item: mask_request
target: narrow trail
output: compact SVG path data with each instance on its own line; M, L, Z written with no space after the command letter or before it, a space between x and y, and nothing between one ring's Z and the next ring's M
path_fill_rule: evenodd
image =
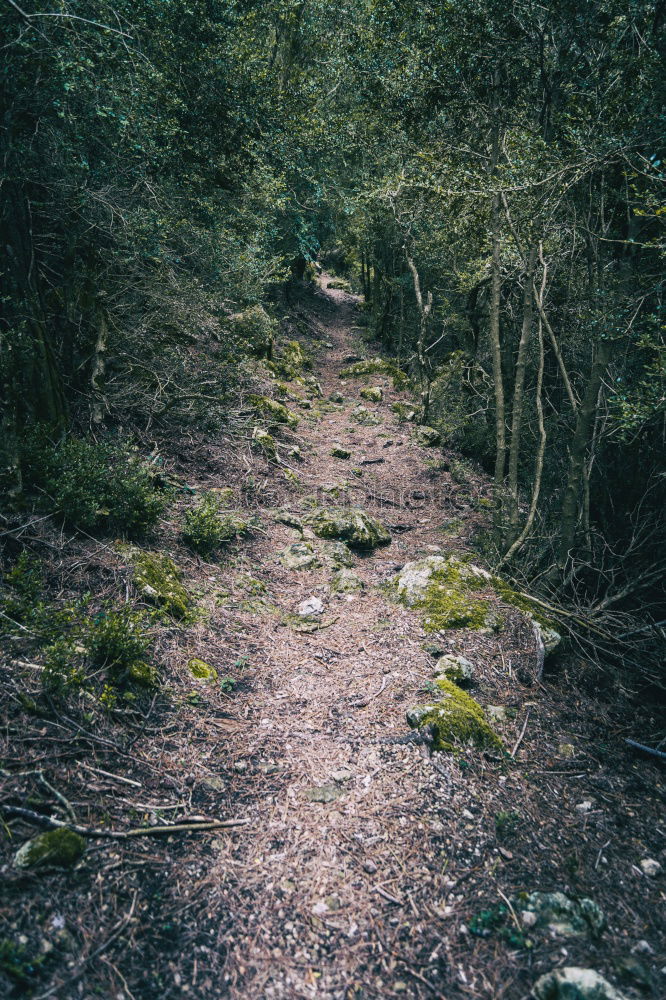
M444 932L457 885L479 861L479 849L469 831L471 795L463 780L457 790L451 762L430 760L423 747L406 743L405 710L428 697L423 688L432 674L433 662L421 646L427 639L416 614L389 602L379 588L407 560L442 549L442 495L451 495L450 482L434 489L428 465L432 453L414 443L410 424L399 425L389 405L403 397L385 376L371 379L385 391L381 404L359 400L360 381L340 382L339 371L357 347L352 340L356 301L341 291L329 291L330 319L316 323L324 350L315 372L325 398L341 390L346 402L331 408L322 421L299 426L305 462L297 471L308 493L318 493L321 502L358 504L380 518L393 533L391 546L354 559L354 569L364 581L364 591L350 596L329 594L330 569L285 570L276 560L277 551L299 539L301 533L277 524L259 558L270 599L289 612L310 596L321 597L330 626L311 634L298 634L266 617L256 619L255 645L264 652L245 711L247 725L231 738L239 797L253 823L250 837L221 841L212 877L232 918L219 939L226 952L226 979L232 997L364 997L441 995L439 986L427 978L435 969L455 964L454 945ZM376 426L354 425L349 414L360 401L382 418ZM348 462L329 455L334 442L352 452ZM464 638L452 632L450 652L464 652ZM343 481L350 485L336 500L327 491ZM361 467L364 477L355 481L349 467ZM451 496L449 517L456 512Z
M480 475L453 475L455 459L416 444L414 426L399 422L390 404L411 399L396 391L388 377L371 377L384 390L381 403L359 398L364 381L338 377L351 356L369 351L357 340L358 301L328 287L327 277L303 314L323 398L304 410L293 438L303 457L292 465L298 479L286 493L290 513L305 516L314 504L361 506L390 528L392 544L352 560L365 588L354 594L331 593L331 565L287 570L277 555L303 535L283 522L266 500L260 512L267 533L245 546L233 568L251 576L255 597L213 627L253 648L248 685L233 696L224 741L208 746L199 763L223 776L218 813L248 819L248 826L213 838L199 882L189 888L209 943L195 960L190 995L272 999L368 1000L389 997L503 1000L525 999L538 975L564 963L602 968L633 941L659 935L638 861L656 850L651 831L659 825L659 795L649 800L634 765L598 751L609 726L594 695L542 683L534 676L537 657L532 628L523 615L504 605L501 631L451 630L425 633L419 614L391 601L382 587L407 561L439 551L464 550L487 517L489 486ZM435 661L426 647L434 641L446 652L468 656L475 669L474 697L491 710L507 754L430 754L427 747L409 740L405 711L430 700ZM564 940L546 930L527 939L510 899L537 889L593 897L609 919L603 942L580 936ZM284 618L312 597L323 602L322 628L310 633L295 631ZM373 425L357 424L350 415L360 402L379 418ZM323 543L304 528L304 538L321 554ZM349 460L331 456L334 443L351 452ZM330 402L331 393L342 393L344 402Z

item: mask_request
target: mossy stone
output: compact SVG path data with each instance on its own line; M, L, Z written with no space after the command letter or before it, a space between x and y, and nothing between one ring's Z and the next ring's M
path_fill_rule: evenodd
M383 392L381 387L373 386L365 387L360 390L360 396L364 399L373 402L381 402L383 398Z
M350 594L358 592L364 588L364 584L360 577L352 570L347 568L342 568L334 574L331 580L331 589L333 593L344 594Z
M605 916L599 906L589 898L574 899L561 892L544 892L536 891L518 900L518 905L523 912L533 913L532 925L537 929L547 930L560 937L584 937L599 938L606 924Z
M218 674L217 670L202 660L197 658L191 658L188 663L188 668L193 677L202 680L209 681L213 681L217 680Z
M332 541L325 543L322 547L321 554L325 563L335 568L339 568L343 567L350 568L353 566L354 558L349 546L343 542Z
M334 391L329 396L330 402L337 404L341 404L345 401L344 397L340 392Z
M298 541L286 547L278 553L278 559L282 566L290 570L313 569L319 566L320 562L314 549L311 543L304 541Z
M434 682L443 695L439 702L410 710L407 714L408 724L413 728L429 727L433 737L433 749L451 751L460 746L472 746L479 749L500 750L502 746L501 740L487 722L481 705L449 680L445 678L439 678Z
M276 425L286 425L293 429L297 428L299 421L299 417L281 403L264 396L250 395L249 401L256 413L268 421L269 424Z
M424 628L429 631L452 628L467 628L480 629L488 627L489 603L472 596L471 591L493 584L491 575L479 567L453 556L445 557L433 555L417 561L407 563L393 579L392 584L399 600L408 607L420 608L425 612Z
M626 994L622 993L616 989L595 970L571 966L559 968L542 976L537 980L532 989L532 994L536 1000L627 1000Z
M391 404L391 410L397 415L399 423L408 422L412 422L416 420L417 412L414 407L404 403L397 401Z
M387 375L392 378L395 388L399 389L404 388L408 381L407 376L393 363L385 359L379 358L358 361L342 369L339 374L339 378L360 378L379 374Z
M422 425L417 428L415 437L418 444L425 447L432 447L438 445L441 440L441 435L436 429L425 425Z
M333 446L330 452L330 456L342 459L349 459L352 453L347 449L337 444Z
M381 422L380 418L362 405L357 405L350 415L350 418L356 422L365 426L378 426Z
M191 606L191 598L181 581L181 573L173 560L164 554L130 549L130 556L133 566L133 577L135 585L141 594L175 618L185 618Z
M147 688L153 688L157 686L159 678L158 672L155 666L141 660L137 660L128 667L127 674L129 681Z
M85 851L86 843L83 837L68 828L61 828L42 833L23 844L15 854L13 862L14 866L20 869L72 868L79 860Z
M474 668L472 664L466 657L449 654L445 654L438 660L437 667L437 675L439 678L444 677L454 683L458 686L464 688L473 685L475 677Z
M365 550L369 550L391 543L391 536L385 527L375 518L358 508L329 508L318 510L308 518L308 523L319 538L334 539L346 542L350 547Z

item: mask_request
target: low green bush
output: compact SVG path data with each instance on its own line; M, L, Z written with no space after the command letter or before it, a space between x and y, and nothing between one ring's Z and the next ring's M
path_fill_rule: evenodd
M155 524L164 507L165 496L156 491L151 470L127 444L91 441L70 436L59 443L52 443L45 432L38 429L27 440L24 450L25 486L39 496L42 508L61 515L69 525L88 531L109 531L132 537L140 537Z
M182 536L186 544L195 552L205 558L212 556L222 545L240 537L245 537L250 534L255 526L254 520L249 520L234 512L222 513L219 498L210 494L203 497L196 507L185 514Z

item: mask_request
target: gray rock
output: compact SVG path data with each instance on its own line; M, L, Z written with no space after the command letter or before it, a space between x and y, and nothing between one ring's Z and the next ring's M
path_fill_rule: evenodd
M344 396L339 392L336 391L330 394L329 399L331 402L339 404L344 403Z
M434 428L424 425L422 425L416 428L416 442L420 445L426 447L432 447L440 444L441 436L439 432Z
M447 557L432 555L416 561L406 563L394 580L398 596L403 603L411 607L423 600L435 573L443 573L448 570L453 570L459 582L465 585L479 583L492 582L492 577L488 572L472 564L462 562L454 556Z
M449 654L445 654L438 660L436 671L438 676L443 676L462 688L469 687L474 683L475 674L473 665L466 657Z
M374 414L364 406L359 405L351 412L350 417L358 423L368 426L374 426L380 424L381 422L380 418Z
M344 567L352 568L354 560L351 549L343 542L331 541L324 544L321 549L321 556L324 563L328 566L337 569Z
M83 837L68 828L59 828L42 833L23 844L14 855L13 863L16 868L23 870L45 870L63 868L72 868L80 859L85 851L86 843Z
M332 592L342 594L348 594L358 592L364 588L364 584L360 577L352 570L347 568L343 568L334 574L331 580L331 588Z
M654 859L647 858L640 861L640 865L641 869L645 875L651 878L657 877L662 872L662 865Z
M324 610L324 606L322 602L319 598L313 596L300 603L298 607L297 612L300 617L310 617L322 614Z
M535 1000L627 1000L626 996L615 988L598 973L594 970L576 967L565 967L553 971L539 978L532 989Z
M278 555L279 562L286 568L292 570L309 569L313 569L321 565L313 546L309 542L301 541L293 543L282 550Z
M588 898L574 899L561 892L545 893L537 891L531 893L522 905L523 911L533 913L536 918L534 925L538 929L544 929L559 937L598 937L603 931L605 924L605 917L598 905Z
M332 783L307 789L304 793L305 798L312 802L327 803L333 802L344 794L343 790L338 784Z
M379 546L390 544L391 536L385 527L375 518L358 508L324 508L315 512L308 518L308 522L318 537L343 541L353 548L371 550Z

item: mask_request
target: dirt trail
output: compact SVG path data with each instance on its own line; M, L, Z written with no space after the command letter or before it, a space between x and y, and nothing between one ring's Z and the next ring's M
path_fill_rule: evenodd
M456 759L407 742L406 709L427 701L434 662L422 646L434 638L423 631L417 614L389 602L380 588L405 561L442 549L465 546L465 537L482 517L485 485L478 479L462 487L453 483L439 452L417 446L410 424L399 424L389 406L402 397L385 377L371 380L385 391L381 404L358 399L363 382L338 378L347 357L360 351L354 337L357 304L351 296L332 290L319 297L312 345L324 398L342 391L344 404L323 406L323 417L310 418L306 409L295 436L304 453L290 510L307 512L304 496L316 494L321 502L358 504L380 518L392 531L392 545L353 560L366 588L353 596L330 594L331 569L286 570L275 558L280 549L300 539L300 532L277 523L252 550L250 567L274 613L251 615L256 658L247 699L233 698L242 724L223 746L226 773L234 775L228 809L251 819L251 827L215 840L207 876L208 916L217 926L214 945L221 981L200 980L201 994L247 998L525 997L537 974L563 961L559 942L547 940L531 953L469 933L479 912L500 905L518 889L545 888L585 892L587 879L608 884L608 868L597 871L604 850L611 851L606 817L584 816L574 807L588 793L581 779L600 772L597 762L584 758L586 706L580 698L568 706L568 733L549 725L554 709L545 689L529 678L535 654L531 632L517 620L499 636L461 630L433 637L448 650L471 657L480 677L474 696L509 708L499 730L508 749L524 734L514 767L477 752ZM308 597L321 598L328 627L308 635L293 631L274 612L293 612ZM567 953L572 964L594 963L595 945L573 941ZM349 414L361 401L382 420L375 426L355 425ZM575 743L574 760L558 760L558 743ZM334 442L352 452L347 461L329 455ZM622 789L602 777L607 800ZM441 529L456 518L460 531L456 539ZM349 487L335 500L327 489L345 482ZM349 473L354 466L364 470L360 480ZM268 526L275 512L263 511Z

